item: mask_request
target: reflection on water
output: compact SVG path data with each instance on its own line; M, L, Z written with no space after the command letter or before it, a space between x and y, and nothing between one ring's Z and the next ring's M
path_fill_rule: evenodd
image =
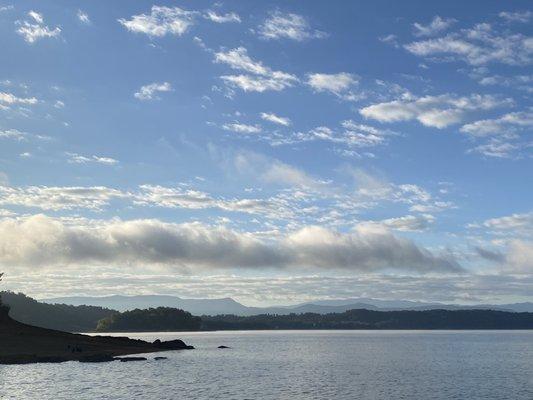
M533 400L533 332L517 331L513 332L387 331L278 331L274 332L237 332L126 334L131 337L149 340L182 338L189 344L196 346L197 350L168 352L148 355L149 361L126 363L83 364L75 362L18 366L0 366L0 399L77 399L292 399L504 399ZM154 361L156 355L168 356L168 360ZM218 349L218 345L228 345L231 349Z

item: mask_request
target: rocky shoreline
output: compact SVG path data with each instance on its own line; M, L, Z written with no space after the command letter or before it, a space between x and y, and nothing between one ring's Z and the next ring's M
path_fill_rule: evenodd
M70 333L31 326L16 321L9 317L7 309L0 307L0 364L56 363L69 361L92 362L103 362L116 360L118 356L174 350L185 350L194 348L180 340L164 341L157 340L151 343L141 340L124 337L92 336Z

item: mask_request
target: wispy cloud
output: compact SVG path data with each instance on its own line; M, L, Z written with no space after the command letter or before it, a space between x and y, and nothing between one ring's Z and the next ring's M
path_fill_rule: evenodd
M219 14L213 10L209 10L205 12L204 16L205 18L217 23L240 23L241 19L239 15L234 12L232 12L224 14Z
M145 34L152 37L162 37L168 35L182 36L194 23L195 12L185 10L178 7L174 7L156 6L152 6L150 14L141 14L132 16L130 20L122 18L117 21L124 26L128 30L132 32Z
M248 54L247 49L243 47L239 47L228 51L222 51L215 53L215 62L229 65L232 69L246 72L249 74L233 75L227 75L221 76L222 80L232 87L238 87L244 91L261 92L269 90L279 91L292 86L298 82L298 78L291 74L285 72L272 70L261 62L253 60Z
M84 24L89 25L91 24L91 21L88 15L88 14L81 10L78 10L77 13L77 17L80 22Z
M466 97L460 97L450 94L442 95L417 97L410 95L404 96L400 99L389 102L374 104L360 109L360 114L367 118L373 119L383 122L391 122L415 120L419 121L423 125L441 129L451 125L461 123L471 113L477 111L490 110L499 107L512 105L513 101L508 98L501 98L490 95L482 95L476 94Z
M263 120L268 121L275 124L283 126L290 126L292 121L288 118L279 116L273 113L268 113L262 112L260 115Z
M261 132L262 130L260 126L256 125L251 125L235 122L233 123L227 123L222 125L222 128L225 130L246 134L256 134Z
M16 21L16 25L18 25L17 33L23 37L25 41L31 44L35 43L38 40L44 38L51 38L60 36L61 32L61 28L59 27L50 28L49 26L45 25L43 15L35 11L31 10L27 14L29 18L25 20L21 21Z
M457 21L451 18L443 18L439 16L435 16L432 21L428 25L424 25L418 22L413 24L415 31L415 36L432 36L440 33L448 29L452 25Z
M425 57L442 57L442 59L435 59L435 61L447 61L452 60L463 61L471 65L477 66L492 63L499 63L511 65L529 65L532 61L533 47L531 43L531 38L522 34L495 30L489 23L480 23L469 29L463 29L439 38L411 42L404 46L406 50L415 55Z
M318 92L330 92L344 99L349 100L358 99L358 96L351 91L358 83L358 78L356 75L344 72L334 74L314 73L308 75L308 79L306 83L314 90Z
M261 38L268 40L290 39L297 41L302 41L308 39L328 37L326 33L318 30L312 29L307 19L300 15L292 13L284 13L278 10L270 13L269 17L258 28L258 33Z
M107 165L115 165L119 163L119 161L115 159L108 157L103 157L94 155L90 156L85 156L75 153L65 153L68 157L68 162L71 163L80 164L95 163Z
M151 100L158 99L157 93L165 92L169 92L173 90L171 84L168 82L163 82L159 83L155 82L150 84L142 86L139 91L134 93L134 97L140 100L145 101Z

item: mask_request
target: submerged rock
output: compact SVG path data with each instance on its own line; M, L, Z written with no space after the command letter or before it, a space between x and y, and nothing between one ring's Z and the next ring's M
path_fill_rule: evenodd
M120 362L124 362L139 361L145 361L148 359L144 357L121 357L119 358L115 358L116 360L120 360Z
M105 354L96 354L94 355L86 356L82 358L79 359L80 362L90 363L109 362L117 360L113 356Z
M159 357L154 357L154 360L164 360L168 359L168 357L158 356Z

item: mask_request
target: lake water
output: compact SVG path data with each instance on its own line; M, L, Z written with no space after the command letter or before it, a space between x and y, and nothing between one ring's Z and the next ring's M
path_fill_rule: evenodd
M418 399L498 399L533 400L533 331L303 331L236 332L129 334L127 336L149 340L182 338L197 350L148 354L149 361L124 363L83 364L75 362L18 366L0 366L0 399L72 400L95 399L328 399L370 399L375 400ZM153 361L156 355L167 356L169 360ZM230 345L232 349L216 349L220 345Z

